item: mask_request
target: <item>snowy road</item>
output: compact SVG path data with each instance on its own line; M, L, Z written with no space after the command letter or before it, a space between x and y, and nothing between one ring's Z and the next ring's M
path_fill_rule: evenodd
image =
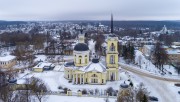
M148 77L155 79L166 81L176 82L180 82L180 78L179 78L175 77L177 78L171 77L160 76L158 75L152 74L148 72L143 71L134 67L134 66L127 65L123 63L119 63L122 69L124 69L137 74L140 75Z
M151 93L149 94L151 95L159 98L159 102L180 102L179 96L176 91L178 90L178 88L172 85L175 83L159 80L146 77L143 77L139 75L132 73L130 74L136 79L143 82L148 89Z

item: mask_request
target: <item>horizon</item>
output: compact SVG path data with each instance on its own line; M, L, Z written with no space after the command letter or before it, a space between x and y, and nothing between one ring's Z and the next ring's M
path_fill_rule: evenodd
M2 21L7 22L69 22L84 21L91 21L89 22L93 21L91 22L98 21L103 21L107 22L105 21L110 22L110 18L109 20L0 20L0 22L4 22ZM168 21L166 22L172 21L179 22L180 20L112 20L115 22L165 22Z

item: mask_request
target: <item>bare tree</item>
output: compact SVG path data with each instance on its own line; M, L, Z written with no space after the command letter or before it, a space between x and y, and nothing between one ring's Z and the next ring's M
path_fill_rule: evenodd
M135 97L133 88L130 88L120 91L117 97L117 102L134 102L134 97Z
M130 87L126 89L124 89L120 91L119 92L117 99L117 102L148 102L148 96L149 94L146 88L143 87L145 86L141 83L137 89L132 89L134 88Z
M104 36L100 34L98 35L96 35L94 39L96 43L95 46L95 50L98 54L99 55L103 54L102 53L102 46L101 46L104 41Z
M42 102L43 100L44 98L45 100L46 95L47 97L46 92L48 92L49 91L44 82L40 79L34 77L30 80L32 80L32 84L31 89L36 98L40 101L38 102Z
M14 76L16 75L13 75L13 72L1 72L0 70L0 100L4 101L5 102L17 102L18 100L18 94L15 93L17 92L12 89L12 85L8 84L7 81L9 79Z
M154 52L153 55L153 60L155 64L155 66L161 70L163 73L163 68L164 70L163 66L166 62L167 64L168 58L168 57L167 53L164 48L163 48L161 43L159 42L157 42L155 46Z
M136 92L136 102L148 102L148 96L149 94L146 88L145 88L143 83L141 83L138 88L135 92Z

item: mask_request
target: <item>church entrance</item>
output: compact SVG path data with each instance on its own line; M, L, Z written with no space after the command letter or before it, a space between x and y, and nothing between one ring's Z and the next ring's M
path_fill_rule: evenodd
M110 81L115 81L115 74L112 72L110 76Z
M98 83L98 76L95 74L94 73L91 77L91 83L96 84L94 83Z
M78 84L80 84L80 78L78 78Z

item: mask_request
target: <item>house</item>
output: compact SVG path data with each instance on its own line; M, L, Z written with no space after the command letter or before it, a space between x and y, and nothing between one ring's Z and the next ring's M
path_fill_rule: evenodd
M46 70L50 70L54 69L55 65L51 63L44 62L40 62L39 64L34 67L33 66L33 71L38 72L42 72Z
M180 61L180 50L176 49L169 49L171 50L166 50L168 55L169 61L169 63L179 63Z
M16 63L16 56L11 55L8 53L2 53L0 56L0 68L4 69L8 69L13 67Z

